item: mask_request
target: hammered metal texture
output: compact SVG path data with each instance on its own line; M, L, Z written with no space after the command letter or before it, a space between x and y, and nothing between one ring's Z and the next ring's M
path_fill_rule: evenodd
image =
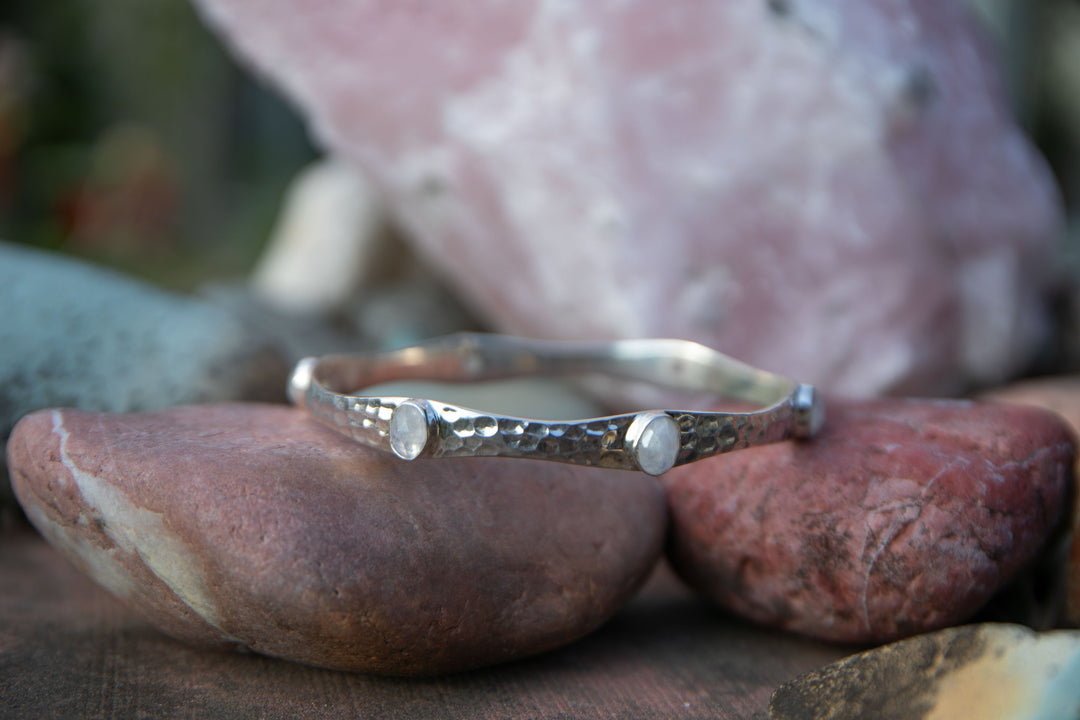
M315 418L361 443L384 450L389 450L389 423L394 409L406 398L373 397L341 395L327 390L313 382L308 391L306 407Z
M473 457L496 456L540 459L590 466L634 470L639 469L626 443L627 430L637 414L630 414L572 422L552 422L487 414L450 404L432 403L437 416L435 435L429 457ZM676 466L714 455L789 438L794 434L794 418L791 402L758 412L736 414L668 411L680 428L680 448ZM313 384L306 405L318 419L364 444L389 450L389 422L395 408L408 398L371 397L338 395Z
M650 377L659 384L684 389L698 381L702 392L773 403L759 411L743 413L665 411L679 425L680 445L676 466L722 453L810 434L800 430L799 417L806 426L822 407L810 388L752 368L699 345L678 341L629 341L591 348L588 352L537 341L465 334L404 350L366 356L330 358L325 366L315 365L315 374L326 372L331 386L355 388L360 380L381 381L395 377L421 377L424 371L443 379L474 379L600 368L638 380ZM491 414L428 399L433 415L430 439L422 458L494 456L542 459L590 466L640 470L626 436L637 413L565 422L553 422ZM390 452L389 428L394 409L409 398L372 396L333 391L316 378L300 383L301 404L322 422L364 444ZM809 389L812 405L797 411L797 398L806 396ZM303 378L312 377L310 363Z
M456 406L436 405L440 417L436 447L432 450L435 457L496 456L543 459L583 465L613 468L636 469L636 464L625 447L626 432L635 415L623 415L577 422L550 422L530 419L483 414Z

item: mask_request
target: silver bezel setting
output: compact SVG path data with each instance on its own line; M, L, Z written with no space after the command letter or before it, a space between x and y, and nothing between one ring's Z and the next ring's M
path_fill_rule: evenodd
M825 423L825 410L820 394L812 385L800 384L796 389L794 395L795 425L795 436L802 439L807 439L817 434Z
M681 446L680 439L681 435L678 424L669 414L661 411L648 411L637 414L627 430L625 440L625 446L639 468L649 475L658 476L671 469L676 464ZM660 458L651 458L643 454L643 435L655 425L663 425L663 431L673 434L674 440L672 447L665 448Z
M404 460L414 460L424 455L431 445L434 434L436 416L430 404L426 400L416 399L409 399L397 405L390 417L387 433L391 451L398 457ZM423 441L418 443L413 439L403 437L399 424L406 421L405 415L418 413L423 431ZM414 445L419 445L415 450L410 448Z

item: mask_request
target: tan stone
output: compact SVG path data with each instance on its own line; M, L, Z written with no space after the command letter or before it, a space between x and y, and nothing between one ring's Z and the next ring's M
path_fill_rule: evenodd
M1076 717L1080 703L1080 632L1064 630L1038 634L1023 626L1003 624L984 624L952 628L867 651L802 675L778 688L769 703L770 720L853 720L872 717L878 720L966 720L1020 720L1030 718L1061 719Z

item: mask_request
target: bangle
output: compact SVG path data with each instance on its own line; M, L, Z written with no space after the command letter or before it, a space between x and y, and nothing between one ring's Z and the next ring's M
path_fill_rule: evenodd
M737 449L794 438L812 438L824 421L823 405L815 387L751 367L697 343L680 340L625 340L603 343L578 343L532 340L496 335L462 333L391 351L301 359L290 377L289 399L322 422L360 443L393 453L403 459L488 456L527 458L661 474L673 467ZM591 418L553 421L500 415L425 398L363 394L363 388L394 380L474 382L538 375L562 376L597 373L628 381L644 382L675 391L699 393L754 403L761 409L745 412L708 412L673 410L653 410Z

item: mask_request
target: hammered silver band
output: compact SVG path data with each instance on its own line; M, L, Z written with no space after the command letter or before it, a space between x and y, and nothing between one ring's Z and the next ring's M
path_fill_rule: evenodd
M807 439L817 432L824 419L823 405L815 388L749 366L699 344L680 340L627 340L604 343L576 343L530 340L497 335L462 333L391 351L306 358L298 363L289 381L289 397L299 407L307 409L315 418L356 441L395 454L403 459L487 456L527 458L661 474L668 469L733 450L794 438ZM758 409L746 412L714 412L655 410L581 419L553 421L500 415L426 398L364 394L363 388L395 380L477 382L539 375L560 376L596 373L627 381L644 382L667 389L753 403Z

